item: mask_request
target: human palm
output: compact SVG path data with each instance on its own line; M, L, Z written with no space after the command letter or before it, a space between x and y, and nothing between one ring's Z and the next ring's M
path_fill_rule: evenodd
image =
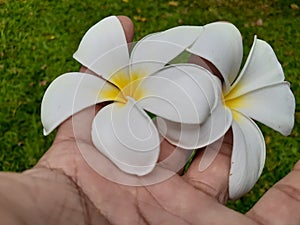
M170 178L157 184L142 186L128 186L115 183L101 176L90 167L84 159L78 146L85 149L83 151L94 151L89 130L93 119L90 115L94 108L91 107L69 119L59 128L56 138L52 146L40 161L37 166L60 169L69 176L76 182L83 192L109 221L114 224L161 224L164 220L171 224L184 224L188 223L197 224L204 215L211 217L208 215L215 212L207 208L207 204L215 204L219 208L226 211L228 210L220 204L226 202L227 190L228 169L226 170L224 162L219 164L218 168L215 164L222 161L229 161L228 156L225 152L229 152L230 144L224 145L223 149L212 166L212 169L202 173L198 172L197 165L201 156L197 156L192 165L188 173L182 176L175 174ZM75 138L73 121L81 121L82 125L79 133L77 133ZM172 151L172 145L165 141L162 144L162 152L168 152ZM214 179L204 177L212 177L215 172ZM166 167L161 169L169 170Z

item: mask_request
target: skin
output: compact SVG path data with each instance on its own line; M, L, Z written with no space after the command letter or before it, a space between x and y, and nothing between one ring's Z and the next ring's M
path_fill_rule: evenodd
M94 150L90 134L91 124L95 113L93 108L88 108L72 117L81 123L80 133L74 134L72 118L67 119L59 128L57 135L53 144L35 167L21 174L11 173L0 173L0 212L1 224L113 224L117 225L134 224L218 224L222 225L226 224L261 225L293 225L300 224L300 160L291 172L269 190L265 194L251 210L244 215L234 211L224 206L228 197L228 181L232 143L232 132L230 131L226 134L220 151L213 163L205 170L200 172L198 168L202 155L201 151L196 155L187 173L183 175L176 174L165 181L152 185L135 187L122 185L110 181L96 173L84 160L78 148L78 143L87 150ZM127 41L131 42L133 38L133 25L129 18L120 15L120 20L126 33ZM166 158L173 150L173 146L164 140L161 145L161 154L160 159ZM104 105L99 105L98 110Z

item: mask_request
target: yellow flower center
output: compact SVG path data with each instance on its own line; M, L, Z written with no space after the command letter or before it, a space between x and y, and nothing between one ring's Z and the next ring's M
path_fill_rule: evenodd
M108 84L104 86L102 90L100 92L100 97L106 99L118 101L124 103L128 101L127 97L131 97L137 101L143 97L145 96L145 92L139 86L144 77L144 76L139 73L134 73L130 74L130 76L126 73L121 71L121 72L116 73L111 77L109 81L115 85L117 87L112 87L112 85Z
M228 108L232 111L234 121L238 121L239 114L237 113L236 109L239 108L243 107L245 104L243 97L244 96L240 96L236 95L239 91L240 88L239 85L237 85L226 94L223 93L223 102L224 106ZM234 97L237 96L239 97Z

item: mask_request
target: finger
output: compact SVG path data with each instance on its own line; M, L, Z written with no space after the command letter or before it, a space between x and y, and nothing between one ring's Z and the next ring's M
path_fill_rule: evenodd
M185 175L184 178L191 184L196 188L207 193L208 194L219 201L220 203L225 204L228 198L228 182L230 166L232 147L232 131L230 130L223 138L201 150L196 156L193 161L188 171ZM214 75L216 76L223 82L222 76L218 69L209 61L196 55L192 54L189 59L189 63L196 64L210 71ZM205 165L205 169L203 169L203 165Z
M189 59L188 62L194 64L198 65L206 69L212 73L212 74L216 76L223 82L224 79L223 78L221 74L217 68L209 61L199 56L195 55L192 54Z
M118 16L118 18L120 21L124 30L127 42L127 43L131 43L133 41L134 33L134 26L130 18L126 16Z
M91 127L93 119L98 110L106 104L101 104L99 105L90 107L76 114L67 120L59 127L58 132L56 137L56 141L68 139L72 139L76 138L76 140L80 140L90 142L91 140ZM124 30L125 35L128 43L132 42L134 34L134 27L132 22L129 17L123 16L118 16ZM83 66L79 71L94 74Z
M253 219L260 222L260 224L269 225L296 225L300 224L300 163L300 159L292 171L286 176L272 187L255 205L246 215Z
M166 139L162 140L161 145L160 144L161 149L158 161L158 166L159 166L174 172L180 175L183 174L184 168L191 155L193 152L192 150L188 150L182 149L173 145L166 140L164 140Z
M161 144L161 152L159 158L159 162L164 161L163 165L166 165L166 168L178 173L178 174L182 174L183 172L183 168L184 166L187 162L192 153L192 151L188 150L184 150L177 147L177 148L173 145L168 142L169 141L164 140ZM189 59L188 62L194 64L196 64L203 67L219 78L220 78L223 83L223 79L221 74L218 70L212 63L205 59L198 56L192 54ZM222 200L228 198L226 197L222 195ZM226 182L226 191L228 186ZM223 172L228 172L229 168L227 170ZM172 161L170 156L173 156ZM200 157L201 159L202 157L202 153ZM228 174L226 177L228 178Z
M64 122L62 123L58 129L54 143L59 142L62 140L71 140L82 141L86 142L91 143L91 129L92 123L97 111L107 103L103 103L101 104L97 104L99 105L89 107L75 114Z
M226 224L235 225L254 225L256 224L249 218L226 207L220 204L215 200L203 192L197 190L187 183L182 181L181 177L177 176L173 176L172 178L156 184L147 186L145 187L145 191L140 191L138 194L138 200L143 199L139 203L139 208L143 214L151 213L156 213L159 208L161 212L160 215L167 212L175 217L179 222L178 224L182 224L182 219L185 224L193 224L204 225L211 224L222 225ZM147 217L148 221L154 224L162 224L158 217L153 218ZM167 217L166 217L163 219L172 219Z
M220 203L225 204L228 198L228 183L230 166L232 146L232 132L233 131L229 130L221 141L219 145L212 145L207 147L221 148L219 149L207 149L214 151L219 151L215 158L205 170L200 170L201 161L206 160L203 156L203 149L197 154L184 177L185 180L196 188L206 193L219 201Z

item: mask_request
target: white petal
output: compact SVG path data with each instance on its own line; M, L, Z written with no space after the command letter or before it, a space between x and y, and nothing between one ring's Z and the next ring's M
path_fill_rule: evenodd
M86 33L82 39L78 49L74 54L73 57L80 63L91 70L107 79L115 72L127 66L129 62L129 54L125 34L122 26L118 18L114 16L110 16L102 20L89 29Z
M187 149L195 149L203 147L208 145L214 142L224 135L231 125L232 119L232 115L231 111L223 106L221 102L220 102L211 115L204 123L200 124L182 124L166 120L159 117L156 118L156 123L159 130L162 135L171 143L182 148Z
M240 197L244 194L251 190L251 189L257 181L261 174L264 166L265 160L265 156L266 152L264 139L262 134L257 125L250 119L245 117L241 113L234 112L236 121L234 121L232 125L233 135L233 148L232 153L230 174L229 181L229 197L232 199L236 199Z
M143 175L150 173L155 166L158 158L160 146L159 134L153 122L147 114L137 106L133 100L129 99L126 104L116 103L111 104L101 109L94 119L92 127L92 140L97 149L105 155L117 165L122 170L130 174Z
M278 60L273 50L269 44L264 41L260 40L255 37L254 42L246 62L244 67L236 81L233 85L230 91L229 96L231 98L233 98L248 92L271 84L278 83L284 81L284 74L281 65Z
M203 68L192 64L180 64L166 67L155 74L144 79L141 83L137 90L144 93L144 97L137 103L144 109L158 116L171 121L192 124L199 124L206 120L215 106L220 97L218 91L218 84L213 75Z
M227 22L214 22L216 23L211 23L204 26L203 31L200 36L192 46L188 50L192 53L199 56L203 57L209 61L219 70L223 77L225 82L226 90L229 90L229 87L235 79L238 73L240 67L243 54L242 38L240 32L234 25Z
M295 101L293 94L290 89L289 83L285 82L281 82L276 84L270 85L245 94L229 101L225 104L230 104L231 108L236 110L270 127L284 135L289 135L294 125Z
M108 90L109 89L113 92L118 93L118 89L112 85L100 78L92 75L76 72L72 73L68 73L60 76L53 81L48 88L45 93L42 101L41 108L41 118L44 129L44 134L47 135L55 129L59 125L65 120L72 115L78 112L87 107L104 101L113 100L108 97L110 96L103 96L99 95L100 91L104 89Z
M137 43L134 48L131 54L131 69L132 73L140 73L144 76L149 75L157 71L177 56L193 43L199 35L203 27L197 26L179 26L165 31L149 35L144 38Z

